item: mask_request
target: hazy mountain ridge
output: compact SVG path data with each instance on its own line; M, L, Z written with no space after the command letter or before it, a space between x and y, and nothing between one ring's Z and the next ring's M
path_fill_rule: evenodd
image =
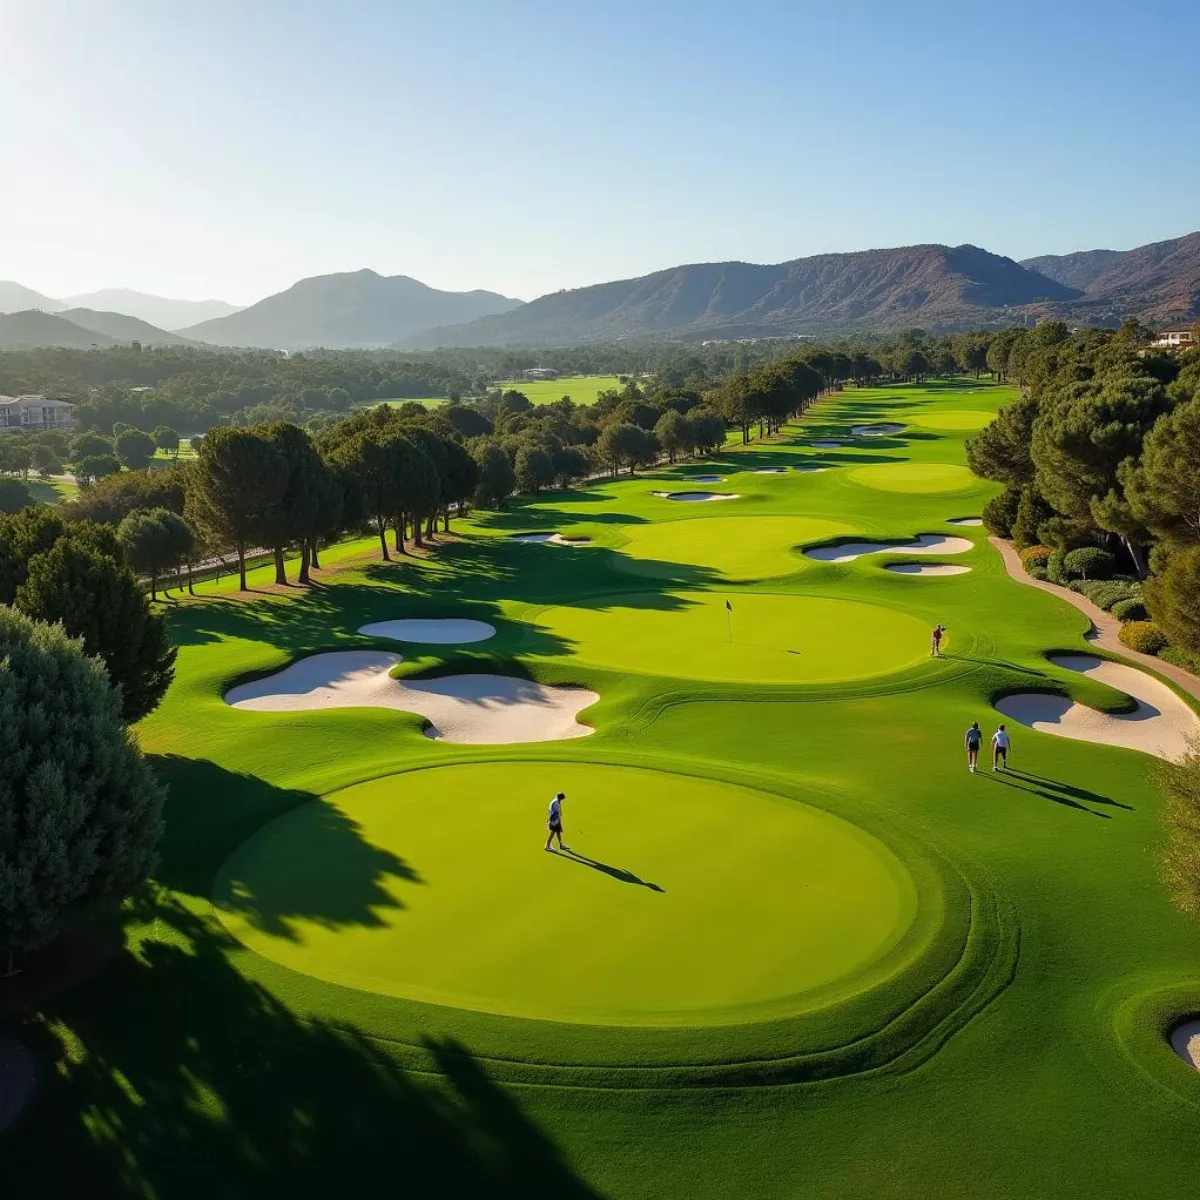
M189 338L223 346L261 346L292 350L322 346L331 348L382 347L437 325L455 325L516 308L521 302L489 291L445 292L403 275L387 277L368 269L308 278L233 315L201 323L180 332Z
M57 347L88 349L94 346L110 346L118 344L118 340L96 331L85 328L59 315L37 310L27 310L9 314L0 314L0 349L17 349L41 347Z
M82 307L65 309L56 315L81 327L123 343L139 342L144 345L196 345L193 341L157 327L145 321L122 313L99 311Z
M208 320L223 317L241 311L241 307L218 299L184 300L154 295L127 288L106 288L94 292L67 297L60 303L63 308L83 308L101 312L125 315L145 322L161 331L174 331Z
M47 312L55 312L65 307L62 302L46 296L21 284L11 281L0 281L0 314L10 314L30 310L41 310Z

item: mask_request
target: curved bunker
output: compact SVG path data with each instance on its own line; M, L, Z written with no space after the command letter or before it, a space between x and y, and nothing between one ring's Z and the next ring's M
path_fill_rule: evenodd
M882 422L884 423L854 425L851 430L852 434L857 437L872 438L881 438L895 435L901 432L907 427L903 424L898 423Z
M471 619L400 619L371 623L358 628L358 634L423 644L466 644L486 640L495 636L496 628L489 623Z
M669 492L655 491L652 495L674 501L689 502L706 502L739 499L739 494L723 493L717 493L705 491L691 491Z
M905 563L898 564L887 564L884 569L892 573L905 576L945 576L969 573L972 568L959 564Z
M811 547L803 551L806 557L830 563L848 563L868 554L887 553L918 554L922 553L947 555L964 553L973 549L973 543L963 538L929 534L924 534L911 541L893 541L879 542L871 541L851 542Z

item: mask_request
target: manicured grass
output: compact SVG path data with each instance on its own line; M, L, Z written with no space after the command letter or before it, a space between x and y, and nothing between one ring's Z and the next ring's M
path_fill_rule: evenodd
M525 381L521 380L503 381L492 386L505 390L513 389L522 392L535 405L550 403L560 400L564 396L569 396L576 404L591 405L602 391L614 389L620 390L624 386L616 375L594 375L590 376L562 376L554 380Z
M26 485L36 504L52 504L73 498L78 492L78 485L67 481L43 480L35 478L30 478Z
M974 718L990 733L999 694L1051 689L1116 709L1121 695L1050 661L1049 652L1084 648L1085 618L1058 598L1011 582L983 529L945 524L980 512L994 490L965 471L964 438L1015 391L976 385L845 389L768 444L726 445L712 461L548 494L461 522L428 558L384 565L371 538L325 551L319 587L275 591L270 567L253 571L249 596L233 596L230 578L166 606L180 659L168 699L136 732L171 790L157 890L106 973L2 1025L38 1051L40 1092L15 1129L0 1137L0 1176L15 1194L209 1196L363 1194L663 1197L1180 1197L1194 1193L1200 1075L1174 1057L1163 1035L1177 1016L1200 1011L1200 927L1172 909L1156 876L1160 807L1146 755L1016 729L1010 775L967 775L961 738ZM356 634L368 621L445 616L491 621L496 638L462 647L403 645L402 675L490 670L595 690L589 738L511 746L457 746L426 738L418 717L379 709L251 714L224 704L227 687L319 650L396 646ZM881 552L841 564L805 559L796 548L832 538L902 539L927 532L966 537L973 548L934 560L972 568L957 577L901 578L884 568L913 558ZM545 804L557 788L567 792L567 837L594 865L543 852ZM651 495L709 472L742 498L717 505L674 504ZM510 534L535 530L589 535L588 548L513 543ZM928 632L937 620L949 627L946 658L928 660ZM889 422L907 428L876 440L851 437L852 425Z

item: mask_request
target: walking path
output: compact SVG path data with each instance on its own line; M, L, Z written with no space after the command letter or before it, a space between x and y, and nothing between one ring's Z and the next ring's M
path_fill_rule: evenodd
M997 537L989 537L989 541L999 552L1009 576L1018 582L1050 593L1072 605L1089 618L1093 627L1086 637L1091 644L1129 660L1134 661L1169 679L1195 699L1200 700L1200 677L1156 657L1135 651L1121 643L1118 635L1121 624L1115 617L1101 609L1084 596L1069 589L1049 582L1032 578L1025 571L1018 554L1009 542Z

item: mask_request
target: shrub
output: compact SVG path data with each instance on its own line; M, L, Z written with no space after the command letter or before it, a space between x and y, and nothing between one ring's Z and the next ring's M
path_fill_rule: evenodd
M1064 565L1064 553L1056 550L1048 557L1045 568L1049 581L1065 586L1070 581L1070 576L1066 573Z
M1149 655L1158 655L1167 645L1167 638L1155 623L1148 621L1133 621L1122 625L1119 634L1120 642L1132 650Z
M1054 511L1046 502L1034 486L1026 485L1021 490L1019 499L1012 523L1012 539L1017 547L1028 547L1039 543L1038 529L1040 524L1053 516Z
M1011 536L1012 530L1021 496L1021 488L1009 485L998 495L989 500L983 509L982 517L985 526L994 536L1005 537Z
M1148 620L1149 614L1143 601L1135 598L1120 599L1110 607L1110 611L1115 618L1122 622L1144 622Z
M1147 581L1144 590L1146 603L1154 621L1160 626L1173 646L1189 654L1200 656L1200 546L1190 546L1173 551L1165 569Z
M1037 580L1044 581L1048 580L1048 574L1044 567L1032 567L1027 572L1030 578Z
M1043 545L1035 544L1020 551L1020 559L1026 571L1030 573L1033 568L1045 569L1048 560L1053 552L1052 548Z
M0 829L5 830L0 852L0 948L29 949L46 943L76 919L125 898L151 871L161 830L162 793L122 724L120 692L108 680L103 666L58 627L35 622L10 609L0 607L0 729L5 752L0 755Z
M1124 600L1141 600L1141 587L1132 581L1116 580L1098 580L1081 579L1070 582L1070 589L1086 596L1099 607L1111 611L1113 605Z
M1159 657L1163 660L1190 672L1194 674L1200 674L1200 657L1193 655L1169 645L1159 652Z
M1161 860L1161 874L1173 901L1183 912L1200 916L1200 740L1193 739L1184 758L1178 762L1158 764L1154 772L1154 780L1165 796L1163 818L1169 835Z
M1070 577L1080 577L1093 580L1103 580L1110 579L1116 571L1117 562L1115 556L1099 547L1089 546L1068 551L1064 558L1064 568Z

